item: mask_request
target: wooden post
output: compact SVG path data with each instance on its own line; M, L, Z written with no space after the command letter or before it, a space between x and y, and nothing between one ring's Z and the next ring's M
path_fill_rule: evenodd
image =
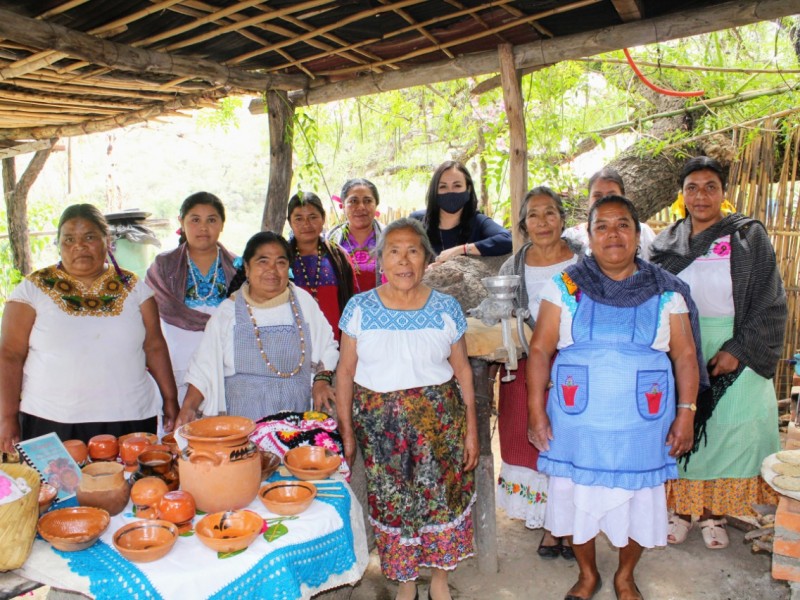
M285 91L269 90L267 94L267 108L269 119L270 157L268 192L262 219L262 230L270 230L282 234L286 218L286 209L290 195L290 188L293 174L292 161L293 121L295 107L289 100Z
M527 190L527 142L524 117L524 109L520 83L520 73L515 69L513 50L511 44L503 44L498 47L500 70L505 108L509 125L510 139L510 155L509 184L511 200L511 214L513 245L515 251L521 247L523 242L522 234L518 230L518 218L521 202Z
M493 386L488 375L488 362L480 358L470 358L475 395L480 449L479 463L475 472L476 482L476 502L473 509L473 519L475 530L476 549L479 569L480 573L498 573L495 492L495 482L491 441L491 420L493 404Z

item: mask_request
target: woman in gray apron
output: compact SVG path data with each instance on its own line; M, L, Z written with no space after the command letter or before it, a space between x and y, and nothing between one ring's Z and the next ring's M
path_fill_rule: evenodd
M200 345L190 361L186 379L190 385L177 422L178 426L198 417L201 410L204 415L224 413L258 419L284 410L300 412L312 409L331 409L334 393L329 381L338 361L338 351L331 327L311 295L289 283L290 247L282 237L272 232L260 232L248 241L242 257L243 263L229 290L230 296L208 322Z

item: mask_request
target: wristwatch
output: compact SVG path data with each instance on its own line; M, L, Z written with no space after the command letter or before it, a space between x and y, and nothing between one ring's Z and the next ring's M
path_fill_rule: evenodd
M697 408L696 404L694 403L678 403L676 406L677 409L687 409L693 412L696 412Z

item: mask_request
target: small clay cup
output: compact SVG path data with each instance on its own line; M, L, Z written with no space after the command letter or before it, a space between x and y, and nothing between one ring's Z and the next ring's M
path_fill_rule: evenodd
M93 461L115 461L119 451L118 439L114 436L109 434L101 434L93 437L89 440L88 447L89 455Z
M175 438L175 433L168 433L161 438L161 444L166 445L169 449L172 454L177 457L180 452L180 450Z
M147 449L138 456L138 469L131 477L131 482L133 483L144 477L153 476L161 478L167 485L170 491L174 491L178 489L179 485L179 476L177 466L171 453L166 450L155 450Z
M63 442L64 447L66 448L68 452L79 466L83 466L86 462L88 458L88 449L86 444L82 440L76 439L71 439Z
M167 492L160 500L158 506L158 510L159 518L174 523L178 528L181 533L190 530L192 526L192 521L196 513L196 505L193 497L190 493L180 490Z
M138 467L138 456L150 446L150 441L146 438L142 436L131 436L125 438L120 444L119 452L121 458L125 465L125 470L129 472L137 471Z
M157 477L149 476L138 480L132 485L131 490L130 497L135 507L137 518L146 519L158 519L158 506L161 499L169 490L166 483L161 479Z
M59 490L54 486L43 481L40 486L38 498L39 514L41 515L49 510Z

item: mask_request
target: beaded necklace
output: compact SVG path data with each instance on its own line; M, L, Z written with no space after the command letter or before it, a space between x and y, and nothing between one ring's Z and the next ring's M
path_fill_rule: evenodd
M311 293L315 300L317 300L318 286L319 288L322 269L323 252L323 248L322 244L318 242L317 249L317 262L314 285L312 285L307 271L302 256L298 255L297 260L299 264L299 270L301 271L303 280Z
M192 266L197 267L190 257L189 258L190 265L189 266L189 270L193 286L195 291L195 295L197 299L204 302L210 299L214 295L219 293L216 287L217 277L219 268L220 254L220 250L218 247L216 257L212 267L213 273L213 277L210 283L210 292L204 296L200 296L199 291L199 287Z
M294 317L300 340L300 361L296 368L290 372L283 372L279 370L271 363L264 350L258 326L254 316L252 308L249 302L245 298L245 304L253 327L257 345L262 358L269 369L281 378L288 378L298 374L304 363L306 354L305 347L305 338L300 313L293 293L290 290L289 297L289 301Z

